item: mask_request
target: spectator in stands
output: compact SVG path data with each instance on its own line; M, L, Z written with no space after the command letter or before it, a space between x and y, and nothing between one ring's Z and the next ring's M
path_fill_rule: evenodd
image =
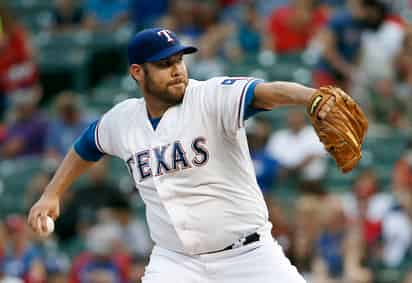
M218 55L223 52L223 42L227 41L229 36L233 34L235 30L233 25L228 23L222 24L219 20L219 10L216 0L206 1L180 0L171 1L171 3L168 14L160 20L160 25L175 30L183 39L187 43L195 42L202 47L197 57L194 61L188 63L191 67L191 74L198 79L203 79L211 75L218 76L222 74L224 70L224 63Z
M395 70L397 74L399 80L407 84L412 88L412 27L409 27L406 31L405 35L403 39L402 46L395 60Z
M346 226L345 216L343 210L340 200L334 197L329 196L324 202L322 206L323 211L322 216L322 230L316 244L316 247L318 259L318 264L322 264L325 266L326 274L321 277L324 277L334 279L342 279L344 266L344 245Z
M310 278L312 274L312 265L315 258L316 242L320 234L321 220L323 201L323 199L318 196L306 194L299 197L295 202L294 211L291 247L290 258L292 262L298 269L301 274L310 281Z
M295 109L289 109L287 116L287 128L274 132L270 138L268 143L267 150L275 160L278 160L283 169L286 176L291 176L295 175L303 180L316 180L322 178L326 171L326 167L325 152L322 145L312 127L308 126L306 122L304 113L302 111Z
M350 237L348 256L347 272L349 277L356 277L358 276L368 278L372 276L362 266L362 262L368 266L373 270L383 268L385 264L383 257L385 250L391 250L399 256L407 243L406 239L412 227L405 221L405 217L399 215L397 203L391 194L385 193L379 191L379 183L376 174L371 170L364 170L356 179L352 190L352 194L343 198L344 209L349 221ZM402 230L402 233L398 232L398 229ZM362 251L358 250L362 247ZM399 228L399 225L404 228Z
M407 190L408 188L412 188L412 139L407 144L407 145L404 151L401 155L401 157L396 163L392 174L393 178L393 189L398 191Z
M150 0L140 0L138 1L131 1L131 16L133 20L134 26L137 30L150 27L154 25L161 17L165 15L168 9L169 3L171 1L165 0L158 0L154 1Z
M212 42L207 40L202 40L201 48L198 53L194 60L190 65L191 76L199 80L203 80L209 78L210 75L217 76L222 76L224 73L225 62L217 55L217 51L218 47L216 42Z
M397 94L396 87L396 83L391 76L383 77L378 79L370 80L369 79L364 82L359 84L357 89L352 93L368 112L367 113L369 120L373 123L384 125L394 128L401 129L407 129L411 125L408 116L407 103ZM369 96L365 96L365 93L369 93Z
M269 221L273 224L272 229L272 235L278 242L282 247L285 253L289 257L292 251L291 249L292 241L292 231L291 226L284 210L278 201L271 196L267 195L265 199L267 204L269 215Z
M141 283L143 281L141 281L144 274L145 268L145 267L147 264L148 259L149 258L145 257L136 256L132 258L131 268L130 269L129 282L137 283Z
M61 160L72 145L74 141L86 127L89 121L83 118L81 113L79 100L73 92L67 91L63 91L56 99L55 108L57 113L57 117L54 120L50 121L49 129L47 135L46 158L51 158L57 161L61 161Z
M408 188L407 190L398 190L393 192L396 198L396 202L385 215L382 220L382 244L383 248L382 253L382 262L385 267L395 268L399 268L403 266L405 262L405 260L412 259L412 188Z
M6 239L5 228L2 222L0 222L0 260L4 257L6 246Z
M327 14L325 9L317 4L315 0L293 0L291 3L274 10L268 19L268 33L266 45L275 52L280 54L284 53L299 52L303 52L312 39L324 25L327 19Z
M355 80L363 80L365 76L360 76L359 67L360 60L361 38L362 32L368 28L374 27L380 24L382 20L382 6L378 0L348 0L349 10L340 11L335 13L327 25L326 29L322 32L320 37L323 47L323 52L316 69L313 75L313 79L315 87L332 84L338 85L347 90Z
M410 141L401 157L401 158L397 163L394 170L392 190L395 200L392 204L389 210L382 219L382 231L383 249L382 260L385 266L393 268L401 268L406 259L412 260L412 175L412 144Z
M129 283L128 279L131 263L131 259L118 250L118 245L121 241L121 232L115 224L99 224L94 227L88 232L86 241L88 250L80 254L74 259L70 272L69 282L74 283L101 283L105 282L116 283Z
M238 0L220 0L219 2L221 7L223 8L230 7L232 5L234 5L238 3L239 2L241 1Z
M341 200L336 196L330 195L321 199L323 203L320 204L321 208L320 225L322 228L316 243L317 254L316 259L312 262L313 276L311 281L322 283L347 282L372 283L372 274L370 270L364 266L366 259L366 252L363 243L361 233L357 226L350 223L345 215Z
M267 142L271 132L271 126L269 121L263 118L257 117L249 121L246 128L248 141L249 149L256 173L257 181L264 194L266 194L273 189L278 176L279 170L279 162L276 160L268 153L266 148Z
M8 96L12 95L12 93L23 88L31 88L38 85L38 72L33 60L33 53L25 30L17 21L15 17L8 8L3 0L0 4L0 19L1 23L0 36L0 122L4 114L8 103Z
M409 125L407 118L407 107L406 99L402 99L401 95L398 95L397 90L393 63L402 46L404 35L405 37L406 24L400 16L390 13L388 5L377 1L377 8L369 7L370 3L366 3L366 8L379 11L376 19L373 24L368 24L366 29L362 32L362 54L359 68L365 79L357 80L353 80L353 85L351 93L364 107L369 113L369 118L375 122L389 125L396 128L407 128ZM371 95L364 95L368 93Z
M7 247L4 262L4 266L3 270L5 275L21 278L23 279L25 283L43 283L46 276L45 267L41 258L41 254L31 242L30 239L30 233L23 217L19 215L8 215L5 221L7 234Z
M255 0L256 4L258 8L259 14L264 18L268 18L272 12L288 4L289 4L290 1L288 0Z
M63 203L62 208L61 215L58 222L56 222L56 233L58 234L60 241L65 241L76 240L76 237L83 237L83 229L87 230L89 225L97 221L99 210L106 207L110 207L112 200L118 199L122 193L118 188L108 181L108 167L107 160L104 159L91 168L88 174L89 182L79 188L77 188L73 195Z
M412 283L412 271L408 271L405 276L404 281L401 282L403 283Z
M199 79L205 79L211 75L218 76L223 75L225 68L225 62L221 56L224 52L225 44L221 43L230 41L230 35L235 34L235 28L233 24L229 23L222 24L222 23L218 21L217 8L215 1L210 1L209 6L207 1L203 3L197 2L193 8L194 14L193 23L196 30L198 32L197 37L193 37L192 40L196 40L199 46L202 46L198 55L192 63L190 64L193 76Z
M6 237L4 227L2 222L0 222L0 282L6 281L5 280L4 275L4 258L6 250ZM5 283L7 282L3 282Z
M369 80L373 80L392 77L393 73L393 62L396 55L400 52L405 35L406 27L406 23L399 15L391 13L388 4L381 2L365 2L366 9L374 10L378 11L376 18L372 23L368 24L362 35L362 55L361 68L367 75Z
M52 28L57 31L67 31L79 29L83 23L84 19L84 12L81 6L79 6L75 0L57 0L55 6L52 11L53 22L52 23Z
M349 222L353 225L358 225L362 238L368 249L374 249L378 243L381 235L381 224L382 219L392 205L393 201L392 196L387 193L381 192L379 186L379 182L376 174L372 169L368 169L361 172L355 179L351 192L344 195L342 199L345 214Z
M348 1L344 0L321 0L321 3L329 10L329 14L331 15L337 11L342 10L340 9L345 9L346 3Z
M153 245L150 239L148 230L146 224L138 218L136 218L132 215L134 214L128 196L124 195L118 195L117 197L112 199L109 205L113 213L114 217L114 223L119 224L119 228L121 232L121 240L127 249L125 252L130 254L133 257L142 257L140 258L148 257Z
M29 180L24 189L24 198L20 201L23 201L23 207L28 211L32 205L35 201L35 200L39 198L42 192L47 185L51 179L53 173L56 166L57 165L53 164L53 170L39 170L39 172L33 175L31 179Z
M299 192L306 194L314 195L320 197L324 197L328 195L328 192L323 183L321 179L315 179L313 180L305 180L299 183L298 186Z
M6 137L6 125L2 123L1 118L0 119L0 143L1 145L4 141Z
M22 279L14 276L10 276L6 274L4 274L4 262L3 258L0 258L0 283L24 283Z
M237 39L242 53L247 55L249 54L256 55L260 51L262 44L262 37L263 29L261 19L256 8L254 4L250 4L245 7L243 19L238 28L237 33Z
M401 49L395 58L395 65L394 69L397 82L396 93L399 100L401 100L406 109L407 114L408 113L407 119L411 124L412 118L412 79L412 27L410 24L406 30ZM407 126L412 127L412 125L410 124Z
M207 1L197 2L195 8L195 24L197 28L200 32L199 42L199 46L203 46L206 42L211 46L213 51L212 56L216 56L220 55L223 51L223 42L227 41L230 36L235 33L235 26L229 22L222 22L219 17L219 8L215 0Z
M127 0L113 0L109 1L105 0L85 0L85 26L92 30L108 31L115 30L124 26L128 22L129 16L129 8Z
M187 41L194 41L198 39L202 33L202 32L195 22L195 10L196 5L194 0L177 0L171 2L169 7L168 12L165 16L160 19L160 25L168 28L175 31Z
M58 283L65 283L67 276L67 272L70 266L70 260L67 255L58 245L54 234L53 233L46 237L42 237L38 235L34 235L34 242L41 255L41 259L43 264L45 268L46 276L45 282L49 283L53 282Z
M44 153L45 145L45 139L47 132L47 122L44 115L40 111L38 108L38 98L35 91L31 90L26 90L24 91L20 91L13 96L15 120L7 129L5 140L0 146L0 157L6 159L11 159L19 157L26 157L32 155L40 155Z
M200 29L200 31L205 33L209 32L209 33L213 34L216 28L220 27L219 14L220 10L219 9L218 0L207 0L205 1L197 1L195 8L195 22L196 26Z
M365 241L364 242L361 228L357 225L353 225L347 222L346 230L347 228L345 239L343 253L344 251L344 282L351 282L368 283L373 282L373 274L369 263L371 259L369 256Z
M44 264L46 269L47 283L54 282L58 283L62 283L68 278L67 273L69 269L71 263L69 258L67 254L59 247L53 234L46 239L42 238L41 240L43 244L41 248L42 248L42 256Z
M47 275L47 283L68 283L68 275L66 272L60 271L49 271Z

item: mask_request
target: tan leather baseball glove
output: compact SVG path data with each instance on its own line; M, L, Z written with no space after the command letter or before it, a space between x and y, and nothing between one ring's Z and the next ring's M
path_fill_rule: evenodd
M361 109L352 98L339 88L332 86L325 86L317 90L312 96L307 108L308 113L312 124L321 141L324 145L326 150L332 155L341 171L347 173L353 169L361 158L361 148L368 126L368 121ZM335 103L325 117L321 118L319 115L323 105L330 99L334 99Z

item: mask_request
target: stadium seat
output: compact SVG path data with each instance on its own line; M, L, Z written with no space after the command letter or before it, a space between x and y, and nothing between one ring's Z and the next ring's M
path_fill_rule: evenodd
M392 164L399 159L404 148L406 144L406 136L394 133L389 137L382 137L370 138L368 137L365 141L364 148L372 152L375 162L381 162L387 164Z
M26 9L28 10L32 9L36 10L45 9L51 8L53 4L52 1L48 0L15 0L11 1L8 1L8 3L12 9L19 9L19 14L22 10Z
M24 213L24 195L28 184L34 175L38 173L41 169L42 163L40 159L34 157L32 158L22 158L15 160L4 160L0 162L0 178L3 188L0 197L0 214L4 215L8 213Z
M41 170L42 166L42 160L33 156L28 158L21 158L14 160L3 160L0 164L0 177L3 181L4 184L7 191L19 192L24 191L27 184L34 175Z
M110 158L110 169L109 180L118 185L123 192L129 193L134 190L134 187L133 180L130 175L128 171L128 169L124 161L117 158Z
M348 191L351 187L353 183L354 177L359 173L359 169L355 169L352 171L348 173L344 174L339 170L335 164L329 164L328 169L328 171L324 181L324 184L327 190L331 192L338 193L342 193Z
M87 45L87 39L84 39L75 34L52 35L45 33L40 33L33 37L33 41L37 49L43 51L38 53L37 62L39 66L41 75L41 80L44 87L45 96L49 96L65 89L73 89L77 91L84 91L87 89L89 82L87 67L91 58L91 54L86 47Z
M119 102L125 99L132 97L141 97L140 89L137 87L135 82L131 79L129 75L118 75L109 77L105 80L101 81L91 92L91 94L88 98L88 103L90 107L97 110L101 113L106 111L114 105Z
M299 66L304 66L305 64L302 55L302 53L296 52L293 52L289 53L281 54L277 55L277 61L278 63L282 63L291 64Z

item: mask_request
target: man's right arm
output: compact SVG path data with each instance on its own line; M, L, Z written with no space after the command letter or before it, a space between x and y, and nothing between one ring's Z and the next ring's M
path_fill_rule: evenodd
M55 219L59 216L59 203L62 195L71 185L75 180L94 164L94 162L84 160L78 155L74 149L70 149L57 170L50 182L45 189L41 197L33 206L30 211L28 219L29 224L35 232L47 231L46 216L49 216Z
M90 161L84 160L72 147L69 151L63 160L52 179L44 191L44 194L57 195L55 196L60 197L70 186L74 181L95 163L94 161Z
M34 204L29 213L28 222L35 232L47 231L46 216L49 216L55 219L59 216L59 205L60 199L64 192L72 185L74 181L104 155L98 148L95 136L97 121L94 121L83 133L76 141L73 148L69 150L50 182L45 189L40 199Z

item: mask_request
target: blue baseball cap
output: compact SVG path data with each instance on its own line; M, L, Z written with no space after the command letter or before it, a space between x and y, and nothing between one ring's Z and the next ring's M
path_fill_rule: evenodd
M155 62L169 57L181 52L188 54L196 52L197 48L193 46L185 46L181 44L175 33L167 29L161 28L151 28L149 29L145 29L137 33L131 40L128 45L128 58L129 64L142 64L146 62Z

